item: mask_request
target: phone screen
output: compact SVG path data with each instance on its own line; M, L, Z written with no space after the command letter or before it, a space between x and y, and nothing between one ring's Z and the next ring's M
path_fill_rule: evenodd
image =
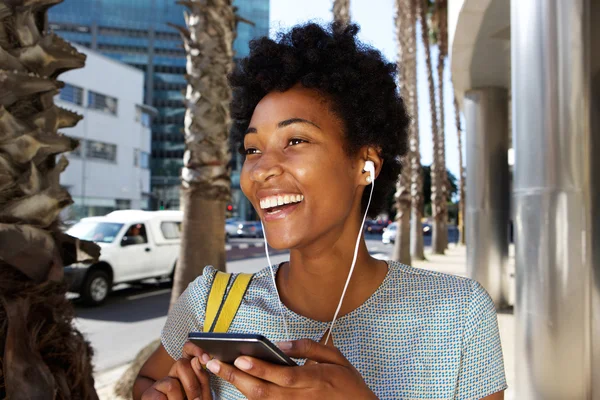
M204 351L213 357L225 363L232 364L238 357L243 355L257 358L269 362L280 365L289 366L297 366L297 364L276 346L262 335L248 334L222 333L211 333L191 332L188 336L188 340L194 343Z

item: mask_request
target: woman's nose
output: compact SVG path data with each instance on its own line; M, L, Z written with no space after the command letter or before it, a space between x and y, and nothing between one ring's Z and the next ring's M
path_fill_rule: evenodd
M256 182L265 182L274 177L281 175L283 171L281 164L273 157L263 155L259 161L255 164L252 170L251 175L252 180Z

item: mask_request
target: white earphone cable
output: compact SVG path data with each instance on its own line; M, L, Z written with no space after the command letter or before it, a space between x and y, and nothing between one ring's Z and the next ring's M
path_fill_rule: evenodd
M332 333L333 328L342 305L348 287L351 279L352 274L354 270L357 259L359 245L367 215L370 205L374 187L374 178L371 183L371 189L369 198L368 202L359 232L357 239L352 263L340 300L329 329L326 336L325 345L327 345Z
M261 220L261 226L263 231L263 235L265 246L265 250L273 282L273 285L278 296L280 312L284 327L287 341L290 341L289 331L288 329L287 322L285 316L281 299L277 288L275 275L271 261L269 255L268 248L268 244L266 236L266 232L263 224Z

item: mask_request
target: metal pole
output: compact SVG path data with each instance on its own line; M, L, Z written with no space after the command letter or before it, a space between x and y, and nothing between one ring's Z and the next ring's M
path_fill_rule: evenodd
M504 285L508 255L508 229L510 206L508 151L509 143L507 90L498 86L471 90L465 93L464 105L466 140L467 182L465 227L467 239L467 265L468 275L483 285L499 309L506 304Z
M599 0L512 0L511 5L512 123L515 154L514 179L516 267L517 276L515 345L516 363L516 398L533 400L574 399L588 400L600 398L600 393L592 394L591 283L593 265L591 256L600 250L592 248L592 233L598 229L598 208L593 215L590 199L598 190L597 173L590 168L593 158L598 159L598 153L591 157L594 140L590 127L590 52L599 50L590 46L590 21L591 3L597 9Z

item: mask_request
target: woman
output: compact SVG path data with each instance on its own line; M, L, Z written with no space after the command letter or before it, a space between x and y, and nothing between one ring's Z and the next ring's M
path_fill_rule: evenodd
M290 260L276 268L276 291L268 267L254 276L229 332L263 334L293 358L310 360L300 367L278 366L248 357L241 357L231 366L212 359L199 348L185 341L189 332L202 331L207 297L216 271L210 267L188 287L170 313L162 334L162 345L143 366L135 383L134 398L150 399L230 399L237 398L394 399L502 399L506 385L494 304L479 284L468 279L410 268L395 262L383 262L370 256L361 236L355 266L329 345L321 344L338 305L353 260L355 244L370 195L370 174L363 169L367 161L373 162L376 179L368 216L376 216L386 203L401 169L398 159L406 153L408 117L395 85L395 65L386 62L379 52L357 41L358 26L323 28L314 24L296 27L275 41L265 38L252 42L250 56L242 61L230 77L233 92L232 113L234 121L232 136L246 156L240 179L242 189L264 223L265 235L273 249L290 249ZM286 330L281 319L279 297L282 302ZM274 206L279 198L292 203ZM294 341L287 342L286 328Z

